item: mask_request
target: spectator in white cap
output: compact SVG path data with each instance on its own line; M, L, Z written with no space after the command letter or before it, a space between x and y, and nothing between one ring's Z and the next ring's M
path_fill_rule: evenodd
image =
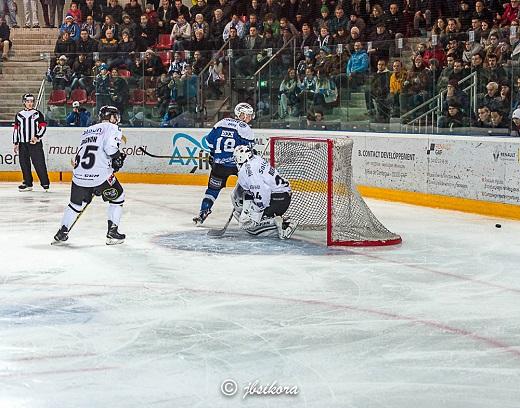
M512 114L511 131L510 135L516 137L520 137L520 108L518 108L514 110Z
M92 122L91 117L91 113L84 108L80 106L79 101L74 101L72 105L73 109L67 116L66 121L69 126L86 127L90 126Z

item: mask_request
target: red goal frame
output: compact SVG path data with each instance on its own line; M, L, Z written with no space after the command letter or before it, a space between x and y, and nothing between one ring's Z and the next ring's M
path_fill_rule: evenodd
M332 223L333 197L333 170L334 166L333 151L334 144L333 139L327 138L299 137L275 136L271 136L269 140L270 162L271 166L276 167L275 158L275 141L280 140L294 141L326 143L327 147L327 223L326 228L327 242L327 246L353 246L357 247L376 246L387 246L400 244L402 242L402 238L387 240L368 240L362 241L334 240L332 237Z

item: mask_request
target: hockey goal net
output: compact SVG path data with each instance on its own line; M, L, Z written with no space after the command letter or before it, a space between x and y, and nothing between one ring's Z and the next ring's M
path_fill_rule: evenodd
M329 139L270 137L270 157L271 163L283 177L289 180L293 192L290 206L286 214L300 223L298 229L309 230L325 230L327 234L327 246L379 246L399 244L402 237L389 231L374 215L358 192L352 180L352 167L351 162L353 146L353 139Z

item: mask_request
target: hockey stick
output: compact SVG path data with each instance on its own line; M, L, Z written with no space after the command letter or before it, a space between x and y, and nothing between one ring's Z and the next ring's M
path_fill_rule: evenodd
M233 210L230 215L225 225L220 229L210 229L207 234L208 236L215 237L220 237L224 235L230 223L233 218L234 210Z
M140 150L146 155L153 158L168 159L172 159L174 156L172 155L156 155L149 152L145 149L143 147L139 147L138 150ZM177 155L176 157L175 155L175 159L192 159L199 160L199 158L199 157L178 156ZM208 161L210 159L204 156L200 158L200 159L204 161Z
M78 215L74 221L69 228L67 232L67 234L70 232L80 218L86 210L92 201L92 198L85 206ZM54 240L56 241L51 242L51 245L60 245L66 242L67 241L58 241Z

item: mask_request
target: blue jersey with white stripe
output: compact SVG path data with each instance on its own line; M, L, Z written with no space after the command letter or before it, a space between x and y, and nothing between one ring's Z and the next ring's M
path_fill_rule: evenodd
M237 119L225 118L216 123L211 131L206 137L207 143L210 149L210 154L213 158L215 163L223 165L227 167L232 167L236 166L233 156L235 147L241 145L246 145L253 148L254 144L254 135L252 130L246 122Z

